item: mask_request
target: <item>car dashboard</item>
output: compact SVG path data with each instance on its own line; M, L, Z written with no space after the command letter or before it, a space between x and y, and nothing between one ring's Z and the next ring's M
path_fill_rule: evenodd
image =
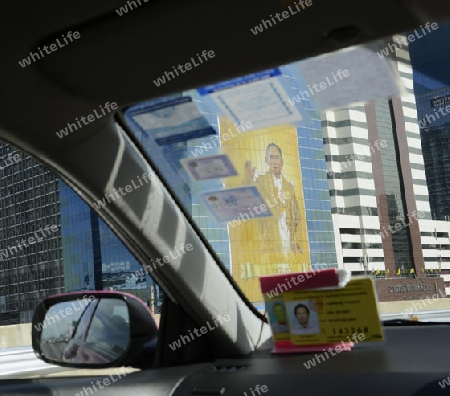
M426 326L395 326L385 328L385 342L354 349L350 352L342 352L334 356L316 353L281 355L272 355L269 348L258 350L247 358L217 360L213 362L166 368L140 371L121 376L112 376L109 386L100 386L105 376L69 378L44 378L25 380L6 380L0 383L0 395L88 395L92 394L117 395L131 392L135 396L142 395L159 396L226 395L260 396L264 394L285 396L301 394L314 395L343 394L348 395L377 395L385 393L391 395L437 395L449 393L450 386L446 389L449 370L450 344L448 340L450 329L446 324Z

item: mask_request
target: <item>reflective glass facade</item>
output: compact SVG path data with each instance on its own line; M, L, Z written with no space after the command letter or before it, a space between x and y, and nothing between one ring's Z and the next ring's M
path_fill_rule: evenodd
M34 160L18 150L5 143L0 143L0 325L29 322L37 302L44 296L64 291L61 237L60 210L58 180L53 173L47 170Z
M450 219L450 130L450 122L449 124L432 127L427 127L421 130L421 138L427 183L429 191L429 201L433 219L438 220L446 220Z
M254 158L264 158L268 142L261 143L257 137L245 137L245 131L239 131L240 137L220 143L217 137L227 133L227 120L223 120L223 114L211 97L196 90L190 90L182 94L151 101L130 108L126 114L126 118L137 139L141 144L194 221L203 233L211 246L243 290L256 305L261 301L255 297L259 288L257 277L265 274L262 267L274 264L270 261L259 260L256 265L247 259L249 255L260 255L252 226L238 232L225 222L218 222L204 203L200 201L200 194L209 191L215 191L234 185L223 178L195 183L179 161L183 159L190 159L222 153L224 148L236 156L243 155L249 150L254 154ZM293 105L301 115L301 122L290 126L296 136L293 145L291 139L290 132L279 131L274 138L283 151L282 156L285 162L283 174L291 184L295 172L302 176L297 180L302 191L301 206L305 208L302 220L306 220L306 235L301 235L307 242L308 263L313 266L324 263L331 267L337 267L336 250L331 211L331 207L324 150L322 126L320 114L313 98L303 99ZM196 137L186 133L175 142L160 142L156 137L157 133L147 133L142 118L138 119L142 114L153 114L163 107L166 112L173 111L174 102L164 108L164 103L189 96L211 127L211 131ZM276 77L278 82L289 98L297 96L300 91L307 91L308 87L295 65L280 67L281 74ZM238 238L251 240L240 256ZM260 160L258 172L266 172L264 161ZM284 265L287 272L291 272L295 269L288 264L281 263L279 267ZM243 169L239 168L237 177L243 177ZM273 134L262 128L261 133ZM148 117L147 126L153 122ZM248 267L261 267L257 270ZM294 162L297 169L293 169Z
M450 54L447 48L450 37L450 24L440 24L437 30L426 36L409 44L410 55L413 72L414 91L416 99L419 125L421 134L422 148L432 216L434 220L445 220L446 216L450 216L450 175L448 171L448 165L450 158L450 146L448 137L450 126L450 80L448 69L450 62Z
M330 267L337 267L337 262L334 233L331 212L331 206L323 137L321 115L313 99L307 98L295 105L303 117L302 122L297 126L298 146L302 175L304 199L307 223L311 262L313 266L317 263L326 263ZM282 83L289 95L294 96L301 92L307 91L308 87L295 66L280 67L283 73Z
M62 246L64 269L65 292L90 289L95 290L107 290L111 289L130 292L145 300L148 298L149 288L153 283L149 275L144 276L138 273L142 267L123 244L98 215L64 182L59 181L61 202Z
M67 185L33 158L5 143L0 144L0 325L23 323L30 322L35 307L39 300L49 295L66 292L84 290L118 290L130 292L150 304L155 295L159 295L159 289L149 275L142 276L139 271L142 267L118 238L87 204ZM156 301L157 308L161 306L161 301Z
M403 183L401 167L399 161L399 157L400 159L397 137L393 120L395 119L391 101L388 99L382 99L374 102L376 114L376 121L379 137L387 142L386 147L382 150L380 150L384 182L387 204L389 223L394 230L397 223L403 223L408 222L405 197L405 189ZM414 261L412 255L412 248L409 229L405 226L400 229L392 233L392 246L395 262L397 267L407 270L414 267Z

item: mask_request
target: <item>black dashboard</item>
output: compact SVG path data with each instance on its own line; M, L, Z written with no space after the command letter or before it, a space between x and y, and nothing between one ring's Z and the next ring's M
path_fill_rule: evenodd
M446 325L425 326L385 327L385 342L355 348L350 352L342 352L333 356L316 353L285 355L270 355L270 349L256 351L251 357L243 359L224 359L209 363L142 371L128 374L101 388L95 386L97 379L101 382L105 375L96 377L14 380L0 381L0 395L65 395L76 396L129 394L133 396L146 395L152 396L233 395L251 396L274 395L286 396L293 395L398 395L441 395L450 393L450 326Z

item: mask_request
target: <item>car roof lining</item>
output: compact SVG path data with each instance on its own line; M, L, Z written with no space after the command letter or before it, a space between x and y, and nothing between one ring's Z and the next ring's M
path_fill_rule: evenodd
M170 2L150 1L119 18L114 9L125 4L123 0L106 0L93 3L88 0L82 0L72 7L52 0L40 5L26 1L13 5L0 28L4 30L4 39L14 37L14 46L4 46L1 78L0 103L2 110L0 133L1 138L43 158L50 156L56 157L78 145L100 130L109 121L101 119L62 139L58 138L55 133L77 117L88 114L106 102L117 102L119 106L127 106L142 100L166 95L332 51L341 48L413 29L423 22L450 19L450 4L444 0L381 0L370 3L353 0L332 1L314 0L312 6L255 36L249 30L274 13L287 9L286 0L264 2L253 0L243 3L233 0L219 6L214 2L199 0L187 3L177 0ZM187 60L203 49L214 50L216 57L158 88L152 81L174 66ZM51 42L69 30L80 32L81 37L68 45L23 68L17 63L44 42ZM16 22L23 8L34 15L20 18L24 21L18 26ZM346 27L356 27L355 31Z

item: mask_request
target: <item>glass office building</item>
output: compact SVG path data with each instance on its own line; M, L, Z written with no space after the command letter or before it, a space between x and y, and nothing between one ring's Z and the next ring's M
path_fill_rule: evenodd
M191 216L227 269L252 302L259 306L261 302L258 279L269 268L276 273L293 272L326 263L329 267L337 267L337 257L325 158L322 127L319 111L312 100L305 98L291 105L301 116L301 121L284 125L285 130L279 131L277 126L248 131L242 130L222 113L216 102L202 88L133 106L126 112L126 118L138 141L149 155L155 166L164 175L170 189L174 191L185 209ZM282 157L284 161L283 174L295 187L305 226L301 238L305 245L301 254L306 266L301 268L291 263L278 264L273 259L261 260L255 256L259 251L256 231L249 226L247 231L237 232L233 224L218 220L201 199L203 193L221 190L225 187L242 186L243 167L238 167L237 174L231 178L220 178L195 182L180 161L188 159L191 164L200 158L228 152L231 159L238 157L235 163L241 165L245 155L255 158L261 175L269 170L263 160L268 146L275 142L282 150ZM195 130L180 132L169 139L160 137L165 124L160 124L158 119L176 114L181 118L187 114L177 114L177 106L184 105L191 101L208 123ZM283 90L283 98L291 98L309 89L295 64L281 67L274 73L278 89ZM232 127L239 136L232 139L222 139ZM241 78L252 79L254 75ZM184 120L188 126L189 119Z
M20 151L5 143L0 143L0 217L0 325L29 322L37 302L44 296L64 291L61 239L58 180L54 174Z
M447 272L448 224L432 220L424 163L425 151L419 128L413 85L413 68L411 64L409 49L403 36L395 36L384 41L383 45L390 50L389 63L396 68L406 92L402 95L371 101L344 109L326 111L324 115L325 152L335 154L328 156L330 174L329 178L333 217L339 238L337 245L339 265L356 275L372 273L375 277L378 297L381 302L426 298L426 293L419 292L391 293L393 286L408 285L413 278L443 292L448 286L439 275L441 269Z
M420 129L426 176L429 193L429 199L433 220L448 220L450 215L450 172L449 174L450 146L449 134L450 124L450 76L448 72L448 66L450 62L450 54L446 48L450 37L450 24L440 24L438 29L420 39L409 44L410 55L413 72L414 91L416 99L418 116L417 116Z
M145 301L149 296L149 286L153 284L149 274L144 275L140 273L141 266L119 239L96 213L66 184L60 180L61 222L61 231L64 272L64 284L66 292L84 290L118 290L127 291L137 295Z
M6 143L0 143L0 321L0 325L6 325L30 322L35 307L42 298L54 294L73 291L88 290L117 290L126 291L136 295L150 304L159 290L149 275L142 276L139 272L141 267L136 260L118 238L87 204L67 185L33 158ZM161 305L161 301L155 301L156 309Z
M298 151L300 160L309 245L311 267L325 262L330 268L338 268L335 243L335 236L333 225L326 159L324 147L324 137L322 126L321 114L314 101L302 95L301 102L293 103L302 116L302 121L297 126ZM297 96L299 92L307 91L309 87L301 76L296 66L291 65L280 68L282 72L281 83L290 97Z
M402 132L400 128L396 128L396 116L393 104L390 99L381 99L374 102L375 118L379 139L386 142L384 149L380 151L381 162L382 166L378 168L382 172L382 176L384 183L384 191L377 193L385 198L387 205L387 213L384 214L385 222L395 229L396 224L400 221L404 223L408 221L408 211L405 194L408 192L405 186L403 171L399 160L400 156L399 138L398 135ZM393 261L396 266L396 270L400 268L409 273L410 269L415 267L410 229L411 228L404 227L392 234L391 246L393 253ZM411 152L412 147L408 147L408 151Z

